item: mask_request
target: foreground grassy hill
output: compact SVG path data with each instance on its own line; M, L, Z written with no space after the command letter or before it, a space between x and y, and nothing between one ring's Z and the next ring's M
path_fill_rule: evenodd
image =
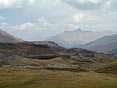
M99 73L91 72L78 72L62 71L57 70L55 71L50 70L36 69L31 69L7 68L0 68L0 88L117 88L117 79L116 75L108 74Z
M112 63L114 64L111 64L107 66L96 70L97 72L104 73L109 73L117 75L117 63Z

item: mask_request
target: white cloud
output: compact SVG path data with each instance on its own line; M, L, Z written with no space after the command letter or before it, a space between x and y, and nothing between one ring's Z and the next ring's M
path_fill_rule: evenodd
M117 0L62 0L63 2L77 9L85 10L89 10L100 9L106 9L104 8L108 9L110 8L113 9L117 9Z
M63 0L65 3L77 9L85 10L89 10L98 9L100 8L105 4L106 0Z
M24 23L24 24L13 26L13 29L30 29L34 27L34 24L32 23Z
M2 16L0 16L0 20L3 20L6 19Z
M41 17L37 20L38 21L33 24L35 24L35 28L33 29L42 30L48 30L48 32L53 31L54 34L54 31L58 31L60 33L66 30L67 29L68 30L75 29L76 26L74 24L66 23L61 21L60 23L58 22L52 22L48 19L45 17ZM55 32L55 34L56 34L56 33Z
M85 13L76 13L73 15L73 19L76 21L79 21L83 19L86 15Z
M43 17L39 18L37 21L39 22L37 23L44 24L47 25L45 24L50 24L49 20L47 18Z
M90 10L104 8L117 8L117 0L53 0L55 1L47 0L0 0L0 8L8 8L12 7L19 8L34 5L32 6L39 5L37 6L41 7L45 5L48 7L54 6L55 8L59 6L57 5L60 5L60 2L65 3L75 8L83 10Z
M86 30L101 31L108 30L113 31L117 31L116 28L117 30L117 20L116 15L117 17L117 12L113 12L109 13L109 12L102 15L99 15L90 13L86 13L86 15L80 20L76 23L73 24L79 25L82 29Z
M9 7L12 6L15 2L15 0L0 0L0 6L3 7L1 6L5 7Z
M112 9L117 9L117 0L107 0L107 2L105 4L106 7Z
M29 6L33 4L35 0L0 0L0 9L5 8L15 7L18 8Z

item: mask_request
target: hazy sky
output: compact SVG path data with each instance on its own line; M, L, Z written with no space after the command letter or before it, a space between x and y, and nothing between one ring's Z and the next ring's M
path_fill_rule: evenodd
M26 40L41 40L45 39L49 37L57 34L66 31L74 30L80 27L80 28L84 30L95 31L103 31L108 30L117 32L117 0L0 0L0 28L18 37L22 38Z

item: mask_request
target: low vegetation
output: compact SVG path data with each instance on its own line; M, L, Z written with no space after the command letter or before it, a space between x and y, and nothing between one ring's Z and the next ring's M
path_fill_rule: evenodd
M23 43L14 44L6 43L0 43L0 88L117 88L117 59L113 57L110 57L104 54L86 50L84 49L67 49L60 47L56 45L52 45L55 44L50 42L46 42L46 44L42 44L45 42L38 43L40 42L25 42Z
M0 68L0 88L117 88L117 79L116 75L108 74L99 73L91 72L76 72L66 71L52 70L36 69L29 69L13 68Z
M115 64L110 64L110 65L103 68L101 68L97 70L96 71L96 72L105 73L109 73L117 75L117 63L113 63Z

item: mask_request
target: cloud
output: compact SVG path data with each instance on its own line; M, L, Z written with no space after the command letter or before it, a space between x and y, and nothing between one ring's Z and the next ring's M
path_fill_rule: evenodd
M66 30L67 29L68 30L75 29L76 26L72 24L64 22L60 21L62 22L55 21L57 22L52 22L47 18L43 16L44 17L40 17L37 21L38 22L33 23L35 24L35 28L34 29L40 30L44 30L49 31L47 32L54 31L52 32L56 34L55 32L56 30L59 34L60 33Z
M0 11L1 15L0 20L0 28L2 28L8 30L10 33L15 35L15 36L23 38L27 40L39 40L46 39L46 38L63 32L69 30L74 30L80 27L84 30L96 30L94 31L103 30L111 30L116 31L117 27L117 17L116 19L117 13L116 14L117 4L117 0L0 0ZM30 35L35 34L34 36L30 36ZM5 17L5 20L1 20L4 19ZM13 30L16 29L18 30Z
M8 7L12 6L15 2L15 0L0 0L0 6L1 8Z
M75 13L72 18L76 21L79 21L85 17L87 15L84 13Z
M117 0L62 0L63 2L77 9L82 10L88 10L101 9L117 9Z
M107 0L107 2L105 4L106 7L109 8L113 9L117 9L117 0Z
M24 23L24 24L13 26L13 29L24 29L22 30L26 29L30 29L34 27L34 24L32 23Z
M0 7L1 9L5 8L9 8L13 7L18 8L29 6L33 4L35 0L0 0Z
M39 24L46 24L44 25L50 24L49 20L48 19L44 17L41 17L37 20Z
M112 13L109 12L104 14L98 15L96 13L96 15L92 13L87 12L86 14L85 12L86 15L78 21L75 21L77 22L73 24L78 25L83 29L86 30L101 31L108 30L113 31L117 31L116 28L117 30L117 20L116 15L117 17L117 12L110 12Z
M63 2L77 9L85 10L89 10L98 9L100 8L105 4L106 0L63 0Z
M2 16L0 16L0 20L3 20L6 19Z

